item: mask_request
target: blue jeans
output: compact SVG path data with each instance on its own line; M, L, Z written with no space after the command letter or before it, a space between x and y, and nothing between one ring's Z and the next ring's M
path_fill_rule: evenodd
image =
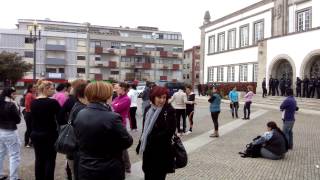
M260 152L262 157L265 158L273 160L278 160L283 158L285 156L283 155L280 156L275 154L271 152L265 148L261 148Z
M284 121L283 124L283 131L287 139L288 143L288 148L291 149L293 148L293 132L292 130L294 125L294 121Z
M0 129L0 175L3 175L3 163L5 156L8 152L10 164L10 180L16 180L19 178L18 175L20 163L20 146L21 144L18 135L16 131L10 130Z

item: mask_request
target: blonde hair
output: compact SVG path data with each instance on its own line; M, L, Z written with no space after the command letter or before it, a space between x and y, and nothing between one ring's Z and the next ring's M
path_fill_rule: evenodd
M53 84L51 81L43 80L38 80L37 84L36 84L38 92L42 94L46 89L50 88Z
M85 90L85 95L88 101L88 102L92 103L93 102L107 102L107 100L111 97L113 92L113 88L111 84L105 82L100 81L96 82L93 82L88 84Z

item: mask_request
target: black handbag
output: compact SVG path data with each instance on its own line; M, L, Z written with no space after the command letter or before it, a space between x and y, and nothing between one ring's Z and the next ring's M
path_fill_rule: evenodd
M172 146L174 151L175 169L182 168L186 166L188 162L188 158L187 153L183 144L180 138L175 134L174 133L172 140Z
M77 144L76 142L76 138L74 133L74 129L72 125L71 124L71 116L73 109L72 109L70 114L69 116L68 123L60 128L59 135L59 136L55 144L56 151L63 154L73 154L76 149Z

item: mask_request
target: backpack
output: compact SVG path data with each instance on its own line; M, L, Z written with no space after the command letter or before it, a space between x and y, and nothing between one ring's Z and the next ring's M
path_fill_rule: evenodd
M262 144L256 145L255 146L252 142L248 144L247 143L246 148L244 152L239 152L239 154L240 154L242 158L250 157L252 158L256 158L261 157L261 155L260 151L262 147ZM252 140L254 141L260 138L262 136L257 136L257 137Z

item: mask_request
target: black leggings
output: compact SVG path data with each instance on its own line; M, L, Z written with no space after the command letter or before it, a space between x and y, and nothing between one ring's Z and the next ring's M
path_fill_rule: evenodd
M236 118L238 118L238 114L239 104L238 102L231 102L230 104L231 114L232 112L232 116L233 118L235 114Z
M145 180L164 180L166 179L166 175L168 174L164 173L161 173L149 172L145 172Z
M191 129L193 126L193 121L194 109L188 109L187 107L186 112L187 117L188 115L190 127Z
M186 109L176 109L176 117L177 125L178 133L182 133L181 132L185 133L186 131ZM181 117L182 115L183 123L183 129L182 131L180 125Z
M25 112L24 115L24 117L26 125L26 130L25 134L24 139L25 146L29 144L31 132L31 125L32 121L31 112Z
M137 107L130 107L130 126L131 130L136 129L137 129L136 115Z
M252 102L245 102L244 109L244 118L245 118L249 119L250 117L250 111L251 113L250 107Z
M215 131L218 131L219 123L218 124L218 119L220 111L218 112L211 112L212 122L213 120L214 126Z

